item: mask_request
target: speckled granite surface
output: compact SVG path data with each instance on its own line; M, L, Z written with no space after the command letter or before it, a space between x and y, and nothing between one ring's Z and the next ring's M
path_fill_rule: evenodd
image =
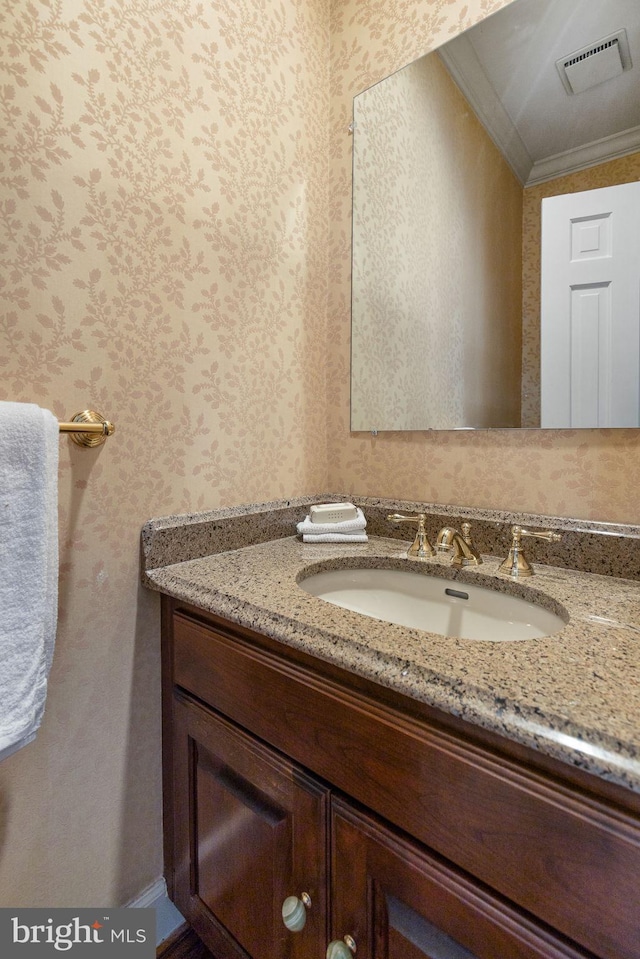
M428 513L427 532L433 541L442 525L458 525L464 519L471 521L473 539L481 553L506 556L511 542L510 527L514 524L540 529L552 528L563 533L559 544L530 539L526 544L526 554L532 562L640 580L640 526L626 526L527 514L522 514L353 496L349 494L325 494L319 496L228 508L195 514L169 516L149 521L142 530L143 568L154 568L295 534L295 523L304 517L311 503L349 501L361 506L367 518L369 534L403 540L411 535L406 527L394 527L385 519L390 512L413 514L420 511Z
M304 517L307 504L341 497L307 498L258 508L256 515L248 507L185 518L173 517L149 522L143 531L144 581L150 587L220 615L387 686L640 793L640 584L635 579L540 565L537 539L529 553L537 575L520 583L497 575L497 567L507 550L486 557L483 566L454 572L437 560L420 563L406 560L406 541L376 535L382 511L413 505L360 500L369 521L370 540L367 544L309 545L283 532ZM568 617L567 625L552 637L516 642L479 642L449 638L364 617L307 594L296 582L317 568L332 568L343 565L382 565L410 569L423 575L436 575L516 593ZM582 524L582 534L567 520L465 511L465 516L488 529L517 521L540 528L549 526L602 540L594 552L581 550L581 561L606 569L619 568L621 553L636 557L640 550L639 529ZM251 545L243 546L235 533L253 518ZM461 510L438 507L433 520L461 518ZM209 556L201 552L205 527L209 529ZM189 541L195 541L197 555L189 558ZM223 526L218 538L214 526Z

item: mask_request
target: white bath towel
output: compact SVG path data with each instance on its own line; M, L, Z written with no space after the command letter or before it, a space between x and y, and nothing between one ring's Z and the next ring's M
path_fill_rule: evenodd
M56 633L58 581L58 471L59 429L57 420L52 413L33 404L0 402L0 761L33 740L42 720Z
M368 542L368 536L366 532L360 532L346 533L342 534L338 533L312 534L303 534L303 542L307 543L340 542L349 542L353 543L360 542Z
M309 535L317 536L327 534L350 534L362 532L366 527L366 520L361 509L358 506L356 519L350 520L346 520L335 523L316 523L312 522L308 514L303 521L297 523L297 529L298 533L304 536Z

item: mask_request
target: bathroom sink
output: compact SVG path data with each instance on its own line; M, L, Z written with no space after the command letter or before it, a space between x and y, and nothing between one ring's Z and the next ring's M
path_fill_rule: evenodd
M299 586L308 593L333 604L373 618L450 637L486 641L516 641L548 636L559 632L567 623L559 616L527 600L480 586L463 584L442 578L403 570L382 568L342 568L313 573L299 582Z

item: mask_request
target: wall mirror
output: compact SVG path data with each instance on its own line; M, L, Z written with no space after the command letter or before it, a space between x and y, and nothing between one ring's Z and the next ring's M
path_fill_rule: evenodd
M517 0L484 21L354 98L351 427L353 431L513 428L636 427L640 425L640 12L639 0Z

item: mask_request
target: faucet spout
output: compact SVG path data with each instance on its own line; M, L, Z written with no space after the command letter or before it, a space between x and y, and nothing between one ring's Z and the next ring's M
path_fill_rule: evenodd
M470 532L470 524L465 522L462 526L462 533L452 527L443 527L438 534L436 542L436 548L438 552L452 552L451 566L458 567L482 564L482 558L472 542Z

